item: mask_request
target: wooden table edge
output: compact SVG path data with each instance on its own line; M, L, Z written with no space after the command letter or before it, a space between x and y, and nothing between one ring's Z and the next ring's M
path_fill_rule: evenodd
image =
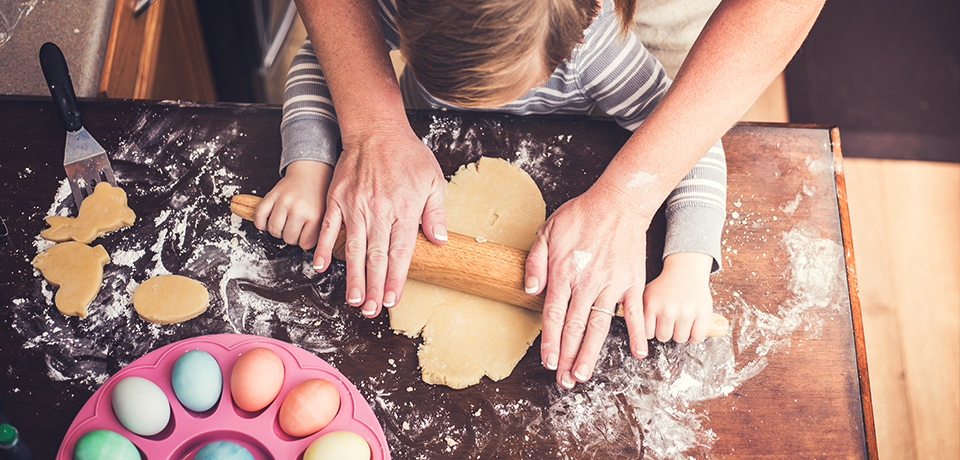
M835 126L826 125L821 127L829 130L833 155L838 204L849 294L851 306L851 314L860 388L861 402L867 458L874 460L878 459L878 451L874 417L864 334L862 314L856 268L850 216L847 197L839 128Z

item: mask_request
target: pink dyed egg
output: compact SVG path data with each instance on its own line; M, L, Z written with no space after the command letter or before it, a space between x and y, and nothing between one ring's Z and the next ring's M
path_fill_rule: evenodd
M230 385L232 396L235 403L240 409L251 412L259 411L271 404L280 392L284 378L284 364L278 355L273 351L267 348L255 348L245 352L239 357L232 370Z
M308 436L325 428L336 416L340 407L340 396L336 387L330 382L324 379L317 378L304 381L291 390L282 403L279 413L279 423L282 430L290 436L299 437Z

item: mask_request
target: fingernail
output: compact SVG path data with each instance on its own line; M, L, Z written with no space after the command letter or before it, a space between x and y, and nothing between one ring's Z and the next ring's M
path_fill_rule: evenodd
M647 357L648 355L648 353L640 350L636 350L634 353L638 358L639 359L643 359Z
M361 311L363 315L368 316L370 316L374 314L376 310L376 303L373 301L369 301L364 304Z
M575 369L574 375L578 380L583 381L587 380L589 377L589 367L585 364L581 364Z
M538 290L539 286L539 278L531 276L526 279L525 288L525 292L528 294L533 294Z
M546 361L545 365L547 369L552 370L556 370L558 365L558 358L557 354L553 353L549 353L546 358Z
M360 290L357 288L353 288L350 292L348 299L348 303L354 304L359 302L362 300L362 296Z
M566 389L571 389L575 386L576 382L570 378L570 372L564 372L561 377L561 386Z
M316 272L322 272L324 268L324 259L320 258L318 259L316 259L316 260L313 267Z
M447 241L448 239L447 229L446 229L445 225L437 224L432 228L433 232L435 238L441 241Z
M387 308L393 307L396 303L396 294L393 292L387 292L384 296L383 302L383 306Z

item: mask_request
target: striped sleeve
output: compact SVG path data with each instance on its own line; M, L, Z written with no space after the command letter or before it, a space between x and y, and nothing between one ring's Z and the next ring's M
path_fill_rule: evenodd
M396 13L397 9L395 0L379 0L378 5L382 28L387 47L392 50L398 50L400 42L399 32L396 23Z
M664 257L677 252L696 252L708 254L714 258L713 272L720 269L720 240L726 212L726 163L721 141L718 140L678 184L668 197L666 203L666 216L667 224Z
M624 128L633 131L646 119L667 91L670 81L658 60L642 45L633 32L628 32L625 37L620 35L616 15L611 11L604 11L596 19L583 46L576 55L574 65L581 89L586 96L595 102L598 108L615 119Z
M281 124L282 151L281 156L280 172L282 176L287 166L294 161L303 160L320 161L334 166L339 156L340 131L331 95L312 46L308 38L295 56L288 71L284 93L283 116ZM395 50L399 48L399 34L395 23L396 7L394 0L380 0L378 6L387 48Z
M280 170L282 176L287 166L294 161L305 160L320 161L334 166L338 157L340 132L331 96L310 42L308 39L294 57L288 72L284 93L283 114L281 125L282 148Z

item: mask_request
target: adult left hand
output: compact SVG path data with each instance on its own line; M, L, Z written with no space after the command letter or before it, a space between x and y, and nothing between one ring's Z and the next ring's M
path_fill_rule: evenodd
M541 356L545 367L557 371L557 382L569 390L578 382L589 381L608 332L617 303L623 303L633 356L644 358L648 352L643 311L643 294L645 282L646 231L653 216L641 214L638 199L622 190L597 183L582 195L567 202L551 215L540 229L526 261L526 292L536 295L546 289L541 342Z

